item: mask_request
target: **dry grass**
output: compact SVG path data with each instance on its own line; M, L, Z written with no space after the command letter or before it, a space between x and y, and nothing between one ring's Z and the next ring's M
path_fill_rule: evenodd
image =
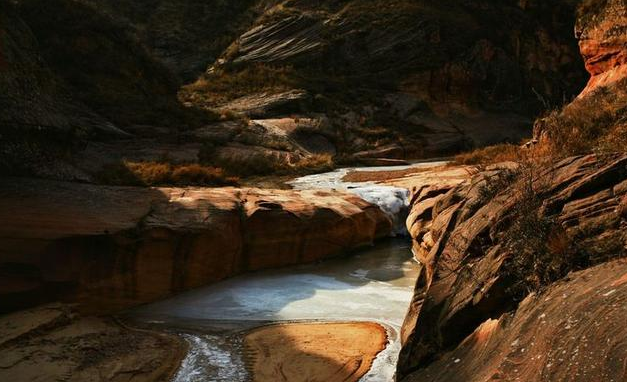
M453 160L453 164L458 165L485 165L512 161L517 162L521 161L524 157L523 151L519 146L510 144L497 144L499 145L490 146L472 151L456 155Z
M206 108L214 107L240 97L260 92L275 91L285 91L294 87L295 83L292 77L292 68L288 66L275 66L264 64L254 64L241 69L230 70L218 69L201 77L197 81L182 88L179 93L179 99L183 102Z
M539 146L536 150L538 155L543 155L555 157L563 157L594 152L601 153L625 151L627 139L627 80L626 78L610 88L601 88L581 99L577 99L562 109L550 113L536 122L536 129L544 133Z
M234 186L238 185L238 178L227 175L223 169L214 167L204 166L197 164L188 164L174 165L169 163L159 162L135 162L123 161L123 162L107 166L99 173L97 177L100 182L107 184L137 186L166 186L170 185L179 186Z
M325 172L333 170L335 166L333 160L333 156L329 154L313 154L303 159L298 162L292 167L292 171L296 173L310 173Z
M370 181L379 182L402 178L408 176L428 171L434 171L434 168L410 168L402 170L382 171L351 171L342 178L342 181L347 182L372 182Z
M332 156L325 154L316 154L304 157L297 161L290 163L285 159L269 153L263 153L259 152L245 157L222 157L208 153L201 154L202 161L205 163L210 163L224 169L230 174L234 174L240 177L245 177L266 176L301 175L331 171L336 167Z

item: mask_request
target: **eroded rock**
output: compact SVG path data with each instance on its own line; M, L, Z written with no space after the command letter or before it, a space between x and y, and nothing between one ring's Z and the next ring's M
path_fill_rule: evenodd
M8 315L0 316L0 332L2 336L0 343L0 378L4 381L24 382L38 380L93 381L158 381L171 379L186 353L187 345L177 336L134 330L121 325L111 318L80 317L73 312L71 307L59 304L52 304Z
M444 362L443 356L447 349L457 346L486 320L499 318L502 314L516 307L518 301L512 286L520 281L510 268L520 253L512 253L507 233L514 220L536 215L536 226L550 221L552 230L547 239L556 256L565 256L573 244L582 255L568 265L572 269L627 254L626 222L622 207L625 196L624 183L627 178L627 159L624 155L604 159L589 155L566 159L545 170L534 172L532 186L542 204L539 209L519 210L528 197L521 187L507 188L497 171L484 172L443 194L436 190L425 189L414 198L407 225L414 238L414 252L424 267L417 283L415 294L403 328L404 345L399 362L399 374L403 377L437 362ZM525 362L534 362L530 359L524 358Z
M392 229L390 220L379 208L351 195L338 192L245 189L227 188L151 188L109 187L36 180L5 178L0 185L0 212L2 221L11 222L0 227L0 270L2 274L1 305L3 312L61 298L80 302L82 310L100 312L109 311L165 297L173 293L214 282L242 272L314 261L344 253L353 248L371 244L374 239L388 235Z
M408 376L404 381L419 382L478 382L498 380L539 382L544 381L619 381L627 376L624 360L627 356L627 335L624 320L627 304L627 262L620 260L572 274L543 293L527 297L514 312L484 322L455 349L442 355L438 360Z

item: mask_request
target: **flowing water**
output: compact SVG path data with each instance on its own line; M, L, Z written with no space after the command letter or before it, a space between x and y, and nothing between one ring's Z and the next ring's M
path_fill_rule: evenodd
M314 264L246 274L213 285L188 292L163 301L136 308L127 315L126 319L158 329L178 333L190 344L190 350L175 378L175 382L234 382L251 380L245 368L242 342L246 330L271 323L283 322L348 321L366 321L379 323L387 329L389 341L386 349L378 355L369 373L361 381L386 382L393 380L400 344L400 328L413 294L413 289L420 267L413 259L408 238L402 236L381 241L374 246L357 251L351 255ZM408 190L371 183L344 183L341 179L350 170L344 169L329 173L304 177L291 182L295 189L337 189L350 191L379 206L388 214L399 219L407 206ZM404 167L384 168L364 168L369 171L377 170L401 169ZM399 222L397 233L402 233L402 226Z

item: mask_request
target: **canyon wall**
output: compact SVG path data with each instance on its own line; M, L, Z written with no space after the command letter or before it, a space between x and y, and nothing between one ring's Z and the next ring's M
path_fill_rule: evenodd
M530 135L531 121L539 111L557 105L576 94L585 82L585 73L572 32L574 20L574 1L446 2L396 0L391 2L347 1L283 1L265 11L248 30L235 40L198 83L183 88L182 98L191 104L229 109L246 93L280 94L290 90L306 91L308 103L294 106L283 114L325 114L331 117L341 135L334 142L345 151L364 153L377 149L392 157L414 157L434 155L506 140L517 142L523 137ZM214 84L224 82L233 86L230 90L217 95Z
M545 169L537 168L531 172L523 167L485 171L458 186L442 188L423 188L414 195L407 226L414 240L414 254L424 267L417 283L414 297L403 327L402 337L404 343L398 367L399 376L406 381L482 381L492 379L539 381L568 374L571 381L603 380L606 376L625 376L624 365L615 365L612 360L626 357L624 326L607 322L602 329L589 323L619 312L624 294L625 261L570 275L558 284L551 284L573 271L627 255L627 157L615 155L608 158L589 155L568 158ZM550 342L565 336L564 328L573 328L578 334L575 340L566 339L558 345ZM602 358L596 353L606 346L602 338L611 338L611 358ZM587 348L575 348L575 343L588 338ZM589 281L596 274L603 275L604 281ZM547 326L534 324L540 315ZM513 351L519 367L511 367ZM577 300L578 308L563 303ZM563 294L571 300L551 297ZM577 367L578 373L573 375L571 367ZM504 342L511 338L511 349ZM519 345L529 351L523 355ZM565 355L557 356L558 350L563 350ZM615 294L610 300L602 298ZM540 290L538 295L528 293Z
M238 176L249 176L243 169L265 161L289 168L296 162L327 157L343 163L439 156L474 147L505 141L517 142L530 135L533 120L537 113L575 95L585 82L585 73L573 34L574 1L453 1L443 4L430 0L354 1L247 0L235 3L218 2L155 0L140 2L113 0L2 0L0 15L3 19L0 52L0 68L12 82L0 82L7 96L0 99L10 120L1 126L3 132L18 131L17 138L0 140L0 159L12 165L0 166L3 173L96 181L76 168L74 155L91 142L109 140L127 157L135 142L147 148L194 143L209 148L202 154L184 160L228 168ZM36 140L21 127L30 125L38 126Z
M590 73L591 77L586 87L579 97L584 97L600 87L611 87L627 76L627 4L620 0L589 0L584 1L578 12L576 34L585 64L586 70Z
M103 313L166 297L172 294L211 283L243 272L310 262L345 253L353 248L372 244L373 240L388 235L392 229L390 220L379 208L348 194L318 191L289 191L227 188L201 189L108 187L10 178L0 183L0 215L4 223L0 229L0 272L3 284L0 293L2 311L9 311L59 299L78 302L83 311Z

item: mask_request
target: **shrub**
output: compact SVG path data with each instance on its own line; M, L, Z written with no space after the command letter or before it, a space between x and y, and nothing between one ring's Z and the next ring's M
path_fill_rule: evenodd
M541 155L546 155L556 157L563 157L594 152L603 153L621 151L625 151L627 139L627 78L611 87L599 88L594 92L574 101L560 110L553 111L536 122L536 128L543 136L537 151Z
M290 163L285 159L274 155L271 153L258 153L243 157L223 157L209 153L203 153L201 156L204 163L211 163L224 169L229 173L242 177L274 175L280 176L285 175L300 175L330 171L334 169L335 165L332 156L327 154L315 154L303 157L296 162Z
M518 198L509 214L510 225L504 232L501 238L501 246L510 254L505 263L505 274L511 282L510 293L516 298L522 299L530 292L539 290L563 277L572 270L579 269L589 262L578 248L573 238L569 237L560 224L552 217L544 215L540 209L544 200L545 185L536 178L539 168L537 163L529 162L522 164L516 181L511 188Z
M453 160L453 163L459 165L486 165L495 163L512 161L517 162L523 158L524 154L521 148L518 146L510 144L499 144L497 145L491 146L456 155Z
M174 165L162 162L134 162L124 161L119 163L109 165L104 167L102 171L97 175L99 181L106 184L137 186L164 186L168 185L185 186L234 186L238 184L238 178L227 176L224 170L220 168L205 166L198 164L188 164Z
M207 108L216 106L234 99L255 93L271 91L283 91L291 89L296 85L292 77L293 72L290 66L275 66L264 64L247 65L244 69L217 69L201 77L194 83L184 86L179 93L179 99L184 102Z

